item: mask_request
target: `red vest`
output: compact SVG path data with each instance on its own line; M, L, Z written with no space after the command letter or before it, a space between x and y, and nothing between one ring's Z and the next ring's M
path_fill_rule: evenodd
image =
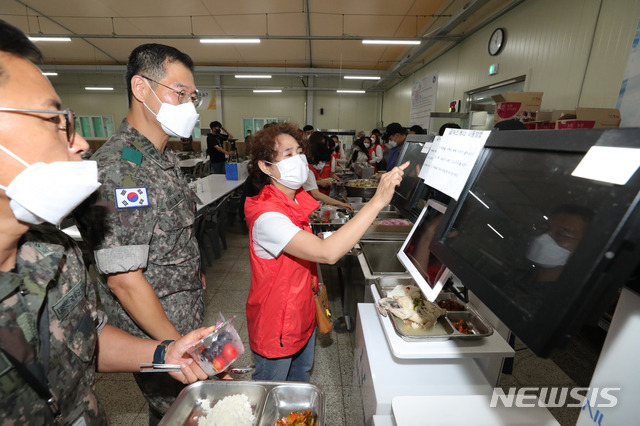
M329 160L324 166L322 170L318 170L312 165L308 165L310 171L315 175L316 181L327 178L331 177L331 163ZM318 186L318 190L328 196L330 192L330 188L325 188Z
M368 150L370 160L376 156L376 149L378 146L382 146L379 144L372 144ZM373 163L374 168L374 172L378 173L377 172L377 163Z
M317 274L316 263L300 259L283 252L276 259L262 259L255 254L253 246L252 231L254 223L261 214L267 212L276 212L284 214L297 226L306 231L311 232L308 215L320 205L305 191L300 188L296 193L297 203L289 198L281 191L269 184L264 186L258 195L246 199L245 208L245 215L249 232L250 248L251 285L246 306L246 311L250 345L253 351L266 358L278 358L292 355L299 351L307 342L314 330L316 325L312 283L317 283Z

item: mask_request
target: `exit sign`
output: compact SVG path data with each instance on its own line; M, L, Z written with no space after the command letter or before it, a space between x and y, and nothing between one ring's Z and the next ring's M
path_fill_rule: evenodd
M499 68L498 64L493 64L489 66L488 76L489 75L494 75L498 73L498 68Z

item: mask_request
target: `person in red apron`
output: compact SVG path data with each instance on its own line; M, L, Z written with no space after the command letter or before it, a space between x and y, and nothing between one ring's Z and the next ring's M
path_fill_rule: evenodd
M331 189L331 183L333 180L331 176L331 153L328 147L324 134L317 131L311 134L309 139L311 155L309 157L310 161L309 168L315 176L319 191L328 196Z
M383 159L383 146L380 141L380 135L373 132L370 138L370 145L368 149L369 155L369 163L374 166L376 174L379 170L378 165Z
M316 317L313 291L317 286L317 263L335 263L357 243L381 210L390 202L396 186L400 184L407 163L384 175L374 196L352 219L328 238L320 239L311 232L308 215L319 205L302 187L309 173L305 152L307 146L297 125L285 122L263 129L254 136L249 167L250 176L259 194L246 199L245 215L249 232L250 246L251 284L246 306L246 310L250 347L254 353L256 369L251 377L255 380L275 380L308 381L314 358Z

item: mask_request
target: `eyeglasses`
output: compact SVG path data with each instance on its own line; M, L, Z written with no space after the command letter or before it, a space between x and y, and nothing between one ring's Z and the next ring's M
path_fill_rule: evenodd
M171 87L156 81L148 77L142 75L140 76L150 81L169 89L178 95L178 102L181 104L190 101L195 105L198 106L202 100L202 94L196 90L190 93L183 90L179 91Z
M75 116L71 109L61 110L49 110L27 109L0 107L0 112L16 113L33 117L38 118L42 120L51 122L57 125L58 130L65 131L67 140L68 143L72 143L75 135ZM43 117L35 114L56 114L52 117ZM64 126L60 125L64 119ZM65 118L61 118L62 115Z

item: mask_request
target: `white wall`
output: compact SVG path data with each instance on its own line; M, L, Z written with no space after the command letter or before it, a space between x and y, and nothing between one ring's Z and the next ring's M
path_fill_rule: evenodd
M572 109L576 107L615 107L630 48L640 15L640 0L535 0L524 2L513 10L471 36L462 43L385 93L383 116L385 124L396 121L406 125L409 121L411 90L411 84L434 72L440 73L437 90L436 111L445 113L451 100L464 98L464 92L526 74L526 91L544 91L542 109ZM505 46L499 56L493 57L487 53L487 44L493 29L504 27L507 34ZM489 64L499 63L499 74L488 76Z

